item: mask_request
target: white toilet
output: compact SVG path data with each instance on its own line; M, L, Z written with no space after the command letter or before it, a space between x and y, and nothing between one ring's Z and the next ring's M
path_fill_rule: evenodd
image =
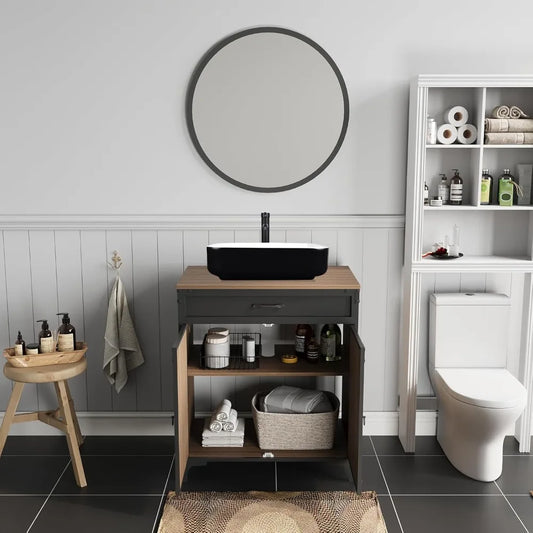
M507 362L509 299L506 295L483 293L453 293L449 294L431 294L430 300L429 371L438 404L437 438L448 459L459 471L472 478L482 481L493 481L501 475L503 456L503 442L505 435L513 433L513 425L526 406L527 389L506 369Z

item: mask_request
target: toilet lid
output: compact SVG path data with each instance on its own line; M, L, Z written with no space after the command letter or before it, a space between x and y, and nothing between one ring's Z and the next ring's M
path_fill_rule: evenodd
M510 408L526 403L527 392L521 383L506 369L466 368L454 368L452 369L436 369L436 373L442 378L442 382L447 392L458 400L476 406L492 408Z

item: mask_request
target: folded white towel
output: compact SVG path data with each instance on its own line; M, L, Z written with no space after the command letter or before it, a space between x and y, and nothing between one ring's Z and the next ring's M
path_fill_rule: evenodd
M144 363L144 359L135 331L132 319L129 310L125 291L121 279L117 276L111 292L109 301L106 328L104 338L105 342L104 351L103 370L109 382L114 385L117 393L126 385L128 378L128 372Z
M210 423L212 419L206 418L204 421L204 427L202 433L202 439L211 438L218 438L216 439L225 438L232 438L230 439L244 438L245 422L244 418L238 418L237 421L235 430L231 432L218 432L210 430Z
M228 421L223 422L223 424L222 428L224 432L233 432L236 430L237 426L237 412L236 410L232 408L230 412L230 414L227 420Z
M215 411L215 416L216 420L222 421L222 422L227 420L230 414L231 408L231 402L227 399L223 399L218 406Z
M223 444L225 443L217 444L207 444L203 442L202 443L202 447L205 448L241 448L244 446L244 442L233 442L230 444Z

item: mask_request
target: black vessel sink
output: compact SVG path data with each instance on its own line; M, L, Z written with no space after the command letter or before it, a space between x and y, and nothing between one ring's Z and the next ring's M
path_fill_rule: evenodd
M326 272L328 265L328 247L313 244L297 243L282 243L271 242L267 243L220 243L207 246L207 265L209 272L224 280L249 279L311 279Z

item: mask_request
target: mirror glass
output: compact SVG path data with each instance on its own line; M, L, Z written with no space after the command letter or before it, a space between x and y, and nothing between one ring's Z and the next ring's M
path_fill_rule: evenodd
M264 27L246 30L230 36L217 44L202 58L191 79L186 102L187 125L193 142L202 158L214 172L231 183L246 189L262 192L276 192L300 186L315 177L326 168L336 155L344 139L348 123L349 107L346 87L340 71L331 58L317 43L294 31L280 28Z

